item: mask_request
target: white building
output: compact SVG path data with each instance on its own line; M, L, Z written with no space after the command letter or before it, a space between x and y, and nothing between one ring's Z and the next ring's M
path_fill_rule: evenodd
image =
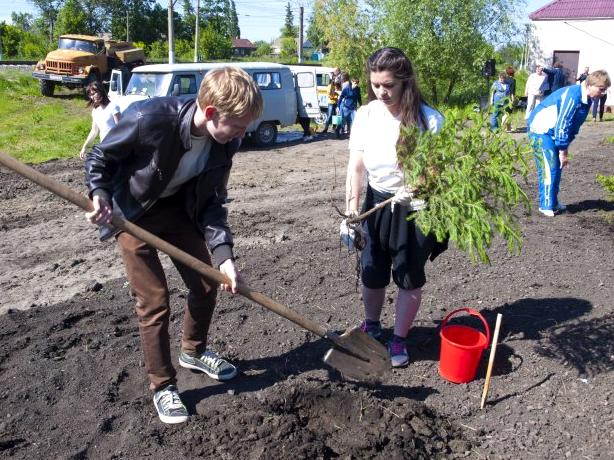
M586 66L592 71L602 69L609 73L611 79L614 78L614 0L555 0L528 15L532 22L532 33L529 42L529 66L531 71L538 62L550 66L556 61L560 61L568 76L568 80L571 85ZM614 91L610 88L606 105L610 107L614 106Z

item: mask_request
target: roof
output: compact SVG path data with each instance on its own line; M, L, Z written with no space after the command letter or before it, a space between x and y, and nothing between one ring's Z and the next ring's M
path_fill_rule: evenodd
M93 41L103 41L103 39L99 37L95 36L88 35L72 34L64 34L59 36L61 38L74 39L78 40Z
M554 0L533 12L529 14L529 19L534 20L576 19L605 19L614 18L614 0Z
M232 47L235 48L255 48L255 47L251 41L247 39L237 38L233 38L232 41Z
M235 66L245 70L254 69L270 69L287 68L287 66L275 63L265 62L223 62L209 63L206 62L202 63L190 63L168 64L153 64L140 66L133 69L133 73L159 73L182 72L194 72L207 71L216 68L220 68L228 66Z

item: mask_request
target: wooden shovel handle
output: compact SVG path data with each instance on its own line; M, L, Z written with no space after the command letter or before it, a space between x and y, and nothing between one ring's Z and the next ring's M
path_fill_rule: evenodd
M157 236L118 216L113 216L112 222L115 227L132 235L203 275L206 279L219 284L230 284L230 279L222 273L194 257L170 244ZM0 163L17 173L46 189L87 211L93 211L93 205L89 198L75 191L54 179L39 172L4 153L0 151ZM319 336L337 343L338 335L328 330L321 325L300 315L292 310L261 293L254 290L245 284L239 283L238 292L245 297Z

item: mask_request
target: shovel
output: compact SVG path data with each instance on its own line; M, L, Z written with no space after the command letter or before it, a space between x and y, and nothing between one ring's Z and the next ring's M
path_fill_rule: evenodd
M325 355L324 361L347 378L361 381L378 382L391 367L387 351L383 345L356 327L351 329L340 335L322 325L300 315L294 311L244 284L239 282L238 292L245 297L283 317L322 338L332 342L333 346ZM219 271L134 224L118 216L113 216L112 221L113 226L132 235L203 275L210 281L220 284L230 284L230 280ZM91 211L94 207L88 198L53 179L16 160L4 153L0 152L0 163L8 168L48 190L87 211Z

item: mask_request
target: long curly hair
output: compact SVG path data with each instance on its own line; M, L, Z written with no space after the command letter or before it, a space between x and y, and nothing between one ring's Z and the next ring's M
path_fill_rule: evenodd
M409 126L416 125L422 129L427 129L427 123L421 109L421 104L425 102L417 84L416 77L413 67L410 61L400 49L392 47L387 47L379 49L368 58L366 66L368 99L369 102L377 98L372 88L370 78L371 72L379 72L388 71L392 73L394 78L402 82L402 91L400 104L401 122L402 126Z

